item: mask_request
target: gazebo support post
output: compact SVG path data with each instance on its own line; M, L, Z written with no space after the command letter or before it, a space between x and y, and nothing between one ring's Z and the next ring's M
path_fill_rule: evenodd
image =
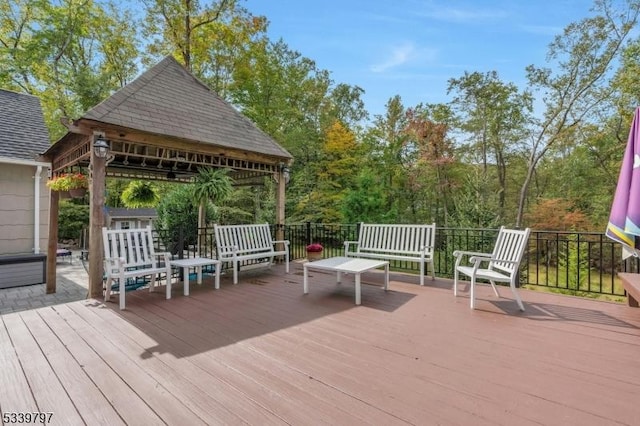
M51 294L56 292L56 288L57 282L56 278L57 270L57 252L58 230L59 204L59 191L50 191L49 224L49 233L47 249L47 263L46 286L46 294Z
M284 174L282 168L278 172L277 186L276 201L276 240L284 240L285 207L285 192L286 184ZM277 250L285 250L281 243L277 246Z
M98 157L93 148L93 144L99 135L93 134L90 152L91 178L90 216L89 239L89 298L102 298L103 294L103 260L102 229L104 224L105 184L106 176L106 159Z

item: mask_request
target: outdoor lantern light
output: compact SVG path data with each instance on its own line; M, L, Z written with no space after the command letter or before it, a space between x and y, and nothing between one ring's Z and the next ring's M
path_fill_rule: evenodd
M107 158L110 148L108 141L103 137L105 136L100 135L95 141L93 146L95 154L98 158Z
M284 179L285 185L289 184L290 180L290 170L284 163L280 163L279 165L279 169Z

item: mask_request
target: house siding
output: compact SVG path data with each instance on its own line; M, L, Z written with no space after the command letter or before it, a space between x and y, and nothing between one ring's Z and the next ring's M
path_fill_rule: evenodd
M0 167L0 256L7 255L27 254L34 252L34 210L35 206L34 191L34 178L37 168L32 166L9 164L2 163ZM47 169L43 168L41 176L40 199L40 252L46 252L49 223L49 191L46 186L47 174Z

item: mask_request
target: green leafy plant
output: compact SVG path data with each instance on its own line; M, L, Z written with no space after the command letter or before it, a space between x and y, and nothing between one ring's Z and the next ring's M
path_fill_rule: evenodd
M56 191L67 191L73 189L88 189L88 180L87 176L81 173L77 172L78 173L65 173L57 175L48 180L47 185L51 190Z

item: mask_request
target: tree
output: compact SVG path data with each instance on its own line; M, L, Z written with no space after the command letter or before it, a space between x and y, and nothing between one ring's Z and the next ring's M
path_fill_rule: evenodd
M375 171L379 177L378 183L386 195L383 210L388 211L404 212L407 199L406 190L407 170L411 161L404 150L404 142L407 137L404 131L406 124L406 112L400 96L395 96L386 101L386 114L374 116L373 124L365 133L363 139L364 149L367 155L366 159L368 166Z
M60 118L75 118L107 97L109 93L127 83L137 73L138 40L131 13L122 7L117 7L111 2L96 2L92 0L30 1L0 2L0 87L38 96L42 102L46 122L54 139L62 135L66 130L60 123Z
M192 185L177 185L162 197L157 207L158 221L159 226L170 233L164 243L169 247L171 252L175 253L178 247L177 243L181 235L187 245L192 245L197 243L197 219L197 205L194 199Z
M356 223L360 222L375 223L386 223L395 221L397 212L386 208L387 204L387 194L383 189L377 171L369 169L363 169L359 174L356 179L354 187L347 189L342 208L342 216L346 223Z
M342 208L348 189L353 187L359 163L358 148L354 134L341 123L337 121L327 129L326 137L323 147L323 157L320 161L319 166L320 171L317 176L317 185L308 198L303 199L298 206L298 210L306 212L306 221L325 221L331 223L339 223L343 221Z
M414 159L409 176L409 184L413 194L421 194L426 188L431 188L431 206L432 212L431 217L422 219L434 220L439 223L447 224L451 189L452 184L449 174L449 170L454 161L454 152L452 142L447 136L448 126L447 120L451 118L450 110L445 105L420 105L407 111L407 125L405 131L408 136L405 148L414 154ZM419 210L420 206L414 204L414 210ZM415 220L420 220L414 215ZM415 198L416 202L421 198Z
M531 119L532 101L531 93L525 92L521 93L513 83L507 84L501 82L496 71L492 71L484 74L477 72L465 73L463 77L449 80L448 92L456 94L450 105L461 115L461 129L470 136L471 142L464 150L466 158L472 161L479 159L482 165L482 181L489 183L489 172L497 174L499 187L495 190L498 194L498 206L499 218L504 218L507 183L508 157L517 153L527 134L525 130ZM480 188L480 194L485 194L492 186ZM487 194L485 202L491 197Z
M200 33L213 24L222 20L225 15L235 8L236 0L220 0L209 5L202 5L200 1L194 0L143 0L147 11L147 16L144 22L144 34L148 37L156 36L150 44L148 48L151 53L163 56L169 53L177 52L181 60L187 69L192 70L192 52L196 44L206 43L206 37L199 37Z
M607 89L607 81L612 65L629 33L635 27L640 9L640 3L629 0L627 10L618 13L612 9L610 0L596 0L595 8L599 15L585 19L567 26L562 35L557 36L549 48L548 57L549 61L556 61L557 73L547 68L538 68L533 65L527 66L527 77L532 88L542 92L542 99L545 106L544 115L533 135L528 158L527 173L521 187L516 226L521 226L523 219L528 192L536 169L539 163L553 146L561 141L569 141L566 135L591 117L596 108L611 96L611 91Z

